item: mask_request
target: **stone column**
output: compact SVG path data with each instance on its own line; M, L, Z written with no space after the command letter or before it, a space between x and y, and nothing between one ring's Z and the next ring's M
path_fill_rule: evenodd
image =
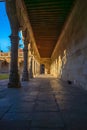
M23 70L22 81L28 81L29 80L28 67L28 41L26 40L24 40L24 50L23 48L24 56L24 66Z
M10 25L12 30L12 34L10 35L11 43L11 56L10 71L9 80L8 87L12 87L13 89L13 87L17 88L21 87L19 75L18 70L18 47L19 39L18 34L19 28L19 24L17 16L16 7L16 0L7 0L6 3L6 9L8 17L10 21Z
M41 74L40 71L40 65L37 61L36 64L36 73L37 75Z
M36 75L36 59L34 62L34 67L35 77Z
M32 72L33 68L33 59L31 55L30 60L30 64L29 73L29 77L32 78L33 78L33 70Z
M34 56L32 54L32 68L33 78L35 74L34 65Z
M33 57L32 54L31 43L29 45L29 60L28 58L29 64L29 78L33 78L33 73L32 69L33 59L32 61Z

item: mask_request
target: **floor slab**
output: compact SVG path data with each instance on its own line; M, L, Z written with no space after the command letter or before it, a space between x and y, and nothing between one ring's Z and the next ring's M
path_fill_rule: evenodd
M22 86L20 89L12 88L8 88L7 86L8 80L0 81L0 130L8 130L12 129L13 130L87 130L87 91L73 85L74 84L70 85L68 83L52 77L53 76L44 75L46 76L37 77L32 79L31 78L29 82L21 82Z

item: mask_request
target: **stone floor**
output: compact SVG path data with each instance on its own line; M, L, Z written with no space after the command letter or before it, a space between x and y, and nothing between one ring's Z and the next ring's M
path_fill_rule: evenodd
M30 80L29 82L22 82L22 88L18 89L12 88L7 88L7 86L8 80L6 80L0 81L0 130L87 130L87 91L84 90L80 88L75 87L74 85L70 85L65 82L58 80L58 79L47 76L42 76Z

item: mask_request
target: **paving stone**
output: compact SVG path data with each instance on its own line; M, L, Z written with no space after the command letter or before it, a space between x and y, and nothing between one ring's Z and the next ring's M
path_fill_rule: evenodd
M0 118L1 120L5 113L7 113L9 111L10 107L0 107Z
M0 107L9 107L13 104L6 98L2 98L1 100L0 98Z
M31 121L29 120L23 120L25 121L21 120L23 121L17 120L13 121L0 121L0 130L30 130Z
M3 116L2 120L4 121L5 119L5 121L16 120L31 120L32 118L32 113L19 113L16 112L12 113L7 113Z
M0 120L1 118L0 125L0 130L49 130L87 130L87 91L85 91L72 85L66 85L68 84L58 80L54 78L46 78L48 79L41 77L43 78L38 78L32 79L28 82L22 82L23 86L19 89L13 88L7 88L6 83L7 85L7 80L5 83L5 79L2 83L0 80Z
M22 97L21 101L26 102L35 102L37 98L37 96L33 96L30 95Z
M28 112L32 112L34 108L35 104L36 103L30 102L21 102L14 104L9 111L10 112L26 112L24 113Z
M0 110L0 118L1 120L6 111L3 110L2 113Z
M34 113L32 121L32 127L41 127L46 128L44 127L51 128L56 128L60 127L64 128L64 124L62 118L61 119L61 114L58 112L36 112L38 113Z
M35 109L35 111L59 111L59 109L57 105L56 106L56 102L50 102L52 101L48 102L37 102Z
M46 102L55 102L55 99L53 97L43 96L45 97L38 96L37 99L37 101Z
M57 128L53 127L55 128L32 128L29 130L65 130L65 128Z
M67 127L68 130L87 130L87 112L81 111L75 111L69 110L71 111L62 111L64 122L66 123Z

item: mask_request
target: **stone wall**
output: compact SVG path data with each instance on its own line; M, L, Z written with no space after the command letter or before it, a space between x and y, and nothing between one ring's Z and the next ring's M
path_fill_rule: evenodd
M57 76L62 79L67 81L68 80L72 81L73 83L79 86L81 86L87 89L87 1L77 0L77 2L74 7L68 19L60 37L55 48L51 58L52 58L51 69L51 74L53 74ZM57 68L56 65L56 59L57 61ZM54 69L52 68L56 68L56 70ZM55 67L52 67L53 66Z
M9 64L6 60L2 61L4 60L0 60L0 73L9 73Z

